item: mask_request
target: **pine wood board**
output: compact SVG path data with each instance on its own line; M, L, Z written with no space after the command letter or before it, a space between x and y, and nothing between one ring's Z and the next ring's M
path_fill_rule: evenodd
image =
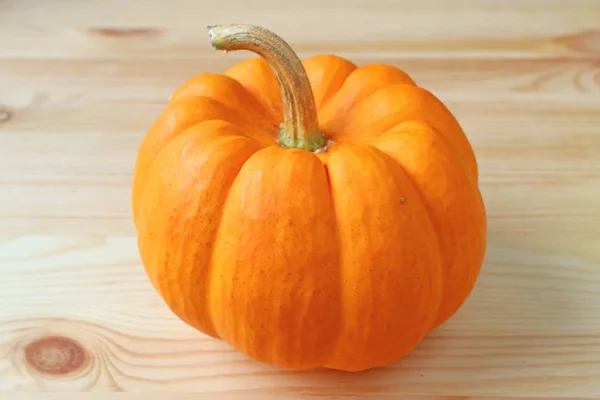
M234 0L227 4L198 1L68 1L0 0L0 325L0 387L2 399L38 391L137 391L169 393L197 392L225 398L384 398L402 395L427 400L472 396L476 399L553 397L600 398L600 38L600 1L441 1L399 2L390 0L331 2L307 0L296 6L264 0L252 4ZM324 371L285 372L247 359L223 343L200 335L173 316L152 289L140 265L130 210L131 175L138 143L177 85L200 71L220 72L248 54L217 54L209 47L205 25L240 21L257 23L278 31L305 57L318 52L336 52L360 64L386 62L403 68L450 107L462 124L477 154L489 220L488 251L480 279L471 297L455 317L427 337L411 355L388 367L355 375ZM27 357L41 342L63 372L51 374Z

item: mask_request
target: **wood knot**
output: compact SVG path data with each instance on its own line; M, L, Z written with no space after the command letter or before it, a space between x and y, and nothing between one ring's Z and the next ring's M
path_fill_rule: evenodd
M90 34L104 37L113 38L121 38L144 37L153 37L161 35L161 30L154 28L146 28L142 27L138 28L130 27L92 27L87 30Z
M586 54L597 55L600 50L600 30L588 30L576 34L563 36L558 38L558 42L563 45L566 49L582 54Z
M88 355L84 348L77 342L69 338L61 336L50 336L41 338L28 344L24 349L25 359L27 363L37 371L43 373L53 375L65 375L73 372L83 367L88 362Z
M10 120L11 116L11 112L10 112L7 110L0 108L0 123L6 122Z

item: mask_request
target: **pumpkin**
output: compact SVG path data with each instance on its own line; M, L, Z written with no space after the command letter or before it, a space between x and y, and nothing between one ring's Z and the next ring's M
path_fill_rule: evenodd
M395 362L413 350L426 334L450 318L463 304L474 286L484 258L486 242L486 213L478 185L478 168L473 149L455 117L441 101L397 67L381 64L358 65L332 54L315 55L302 62L287 43L271 31L252 25L209 26L212 46L221 51L249 50L259 57L241 61L223 74L202 73L181 84L146 134L139 149L134 172L132 202L140 256L149 280L175 315L204 334L218 338L253 359L282 368L301 369L320 367L345 371L361 371Z

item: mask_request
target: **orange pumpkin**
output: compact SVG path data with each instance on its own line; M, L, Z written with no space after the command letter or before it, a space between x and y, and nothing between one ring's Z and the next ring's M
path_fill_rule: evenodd
M335 55L318 55L301 62L289 46L273 32L251 25L209 26L212 46L221 50L251 50L262 57L240 62L224 74L200 74L181 85L142 141L135 167L133 187L133 213L139 240L139 252L149 278L172 311L189 325L210 336L220 338L256 360L286 368L322 367L347 371L359 371L394 362L412 350L427 333L451 317L469 296L479 274L486 246L486 215L479 189L476 159L467 137L449 110L430 92L418 86L406 73L390 65L374 64L359 67Z

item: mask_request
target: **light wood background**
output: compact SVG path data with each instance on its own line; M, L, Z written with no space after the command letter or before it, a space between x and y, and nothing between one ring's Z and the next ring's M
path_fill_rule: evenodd
M131 391L219 393L220 398L327 398L408 395L444 396L600 397L600 0L453 0L360 0L242 1L0 0L0 375L0 391ZM398 65L443 100L458 117L474 146L480 165L482 190L489 214L489 247L481 276L471 298L454 318L430 336L407 358L389 367L358 374L317 371L297 372L281 371L244 358L223 343L204 337L175 318L153 291L141 268L130 211L131 175L139 142L178 84L200 71L220 72L249 53L214 53L209 44L205 25L234 22L255 23L277 31L305 57L318 52L335 52L360 64L378 61Z

